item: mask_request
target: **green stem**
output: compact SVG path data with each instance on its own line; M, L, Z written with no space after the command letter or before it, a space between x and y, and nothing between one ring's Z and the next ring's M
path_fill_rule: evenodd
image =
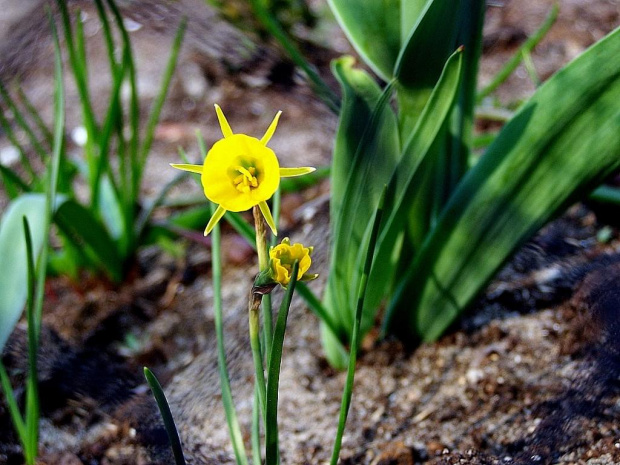
M252 414L252 429L251 433L252 459L254 465L262 465L261 455L260 432L260 409L259 405L258 390L255 386Z
M258 257L259 273L269 267L269 259L267 250L266 229L262 214L258 206L254 206L253 211L256 233L256 248ZM263 304L263 343L268 361L271 349L273 326L271 312L271 301L269 297ZM262 371L262 363L261 368Z
M250 341L255 369L255 379L257 386L257 390L261 414L264 420L265 415L266 395L266 385L261 350L260 341L259 310L261 302L261 296L252 292L249 301L249 325Z
M222 309L221 286L222 277L220 231L219 225L216 225L211 233L212 243L212 258L213 290L214 294L213 301L218 354L218 363L222 396L222 400L224 407L230 435L231 441L238 465L248 465L243 438L235 410L230 384L227 367L224 339ZM212 204L212 215L215 211L216 207Z
M283 346L286 328L287 319L293 294L297 283L297 279L299 268L299 263L296 259L291 272L291 278L286 293L279 310L274 334L273 349L270 355L268 378L267 404L265 428L266 430L265 438L266 448L266 465L278 465L280 460L278 442L278 436L277 413L279 384Z
M263 345L265 348L265 357L266 369L268 372L271 355L273 336L272 302L270 293L263 295L262 307L263 319ZM273 219L276 226L279 225L281 194L281 190L277 189L272 198ZM276 244L276 236L270 235L269 246L274 247ZM269 261L268 249L266 249L266 260Z

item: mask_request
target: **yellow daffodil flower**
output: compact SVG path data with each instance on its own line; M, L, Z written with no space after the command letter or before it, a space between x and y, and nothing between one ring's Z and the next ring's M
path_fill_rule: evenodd
M273 234L277 235L276 226L266 201L271 198L278 188L282 177L300 176L315 171L312 167L289 168L281 168L274 152L266 146L275 131L281 112L277 113L265 134L260 140L243 134L234 134L220 107L216 104L215 109L224 138L216 142L208 152L203 165L179 164L171 164L173 168L200 174L204 192L207 198L218 205L218 207L205 228L204 235L208 235L227 210L235 212L244 211L258 205Z
M290 244L289 238L284 238L279 245L270 248L269 254L270 260L270 274L272 279L284 287L290 282L293 265L296 260L299 261L299 267L297 279L305 281L315 279L319 274L307 274L312 262L311 255L314 247L304 247L301 243Z

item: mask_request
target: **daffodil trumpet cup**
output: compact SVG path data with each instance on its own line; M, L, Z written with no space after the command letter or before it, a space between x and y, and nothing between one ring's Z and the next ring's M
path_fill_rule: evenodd
M267 146L276 129L281 113L277 113L261 140L244 134L234 134L220 107L214 105L222 133L224 137L216 142L208 152L202 165L184 164L171 164L172 167L201 175L201 183L206 197L218 206L205 228L204 235L208 235L227 211L239 212L258 207L273 234L277 236L277 228L267 202L274 194L279 186L281 178L299 176L313 172L316 168L308 167L286 168L281 167L274 151Z

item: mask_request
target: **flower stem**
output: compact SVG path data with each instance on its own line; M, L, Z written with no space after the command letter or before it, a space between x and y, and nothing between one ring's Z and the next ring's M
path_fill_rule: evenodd
M249 326L250 340L254 363L256 380L260 409L263 420L265 419L266 391L266 386L263 361L261 352L260 337L259 310L261 303L261 296L251 291L249 301ZM269 266L268 263L266 237L266 230L261 211L258 206L254 206L253 211L256 233L256 242L258 258L259 271L263 271ZM271 337L265 337L265 347L268 355L270 353Z
M266 394L266 385L260 344L259 311L261 300L261 295L251 292L249 303L249 325L250 341L255 369L255 377L261 414L264 420L265 416Z
M267 248L266 237L266 231L265 224L263 220L262 214L258 206L253 206L253 214L255 223L256 233L256 242L258 258L259 271L265 270L268 266Z

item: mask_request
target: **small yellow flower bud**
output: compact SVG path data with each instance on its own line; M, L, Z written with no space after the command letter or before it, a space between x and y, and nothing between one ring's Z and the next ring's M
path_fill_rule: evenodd
M311 255L313 247L305 247L299 243L291 244L289 238L284 238L280 244L271 248L269 253L270 259L270 273L273 280L285 287L290 283L292 268L295 261L299 261L299 269L297 279L306 281L314 279L319 275L315 274L307 274L312 262Z

